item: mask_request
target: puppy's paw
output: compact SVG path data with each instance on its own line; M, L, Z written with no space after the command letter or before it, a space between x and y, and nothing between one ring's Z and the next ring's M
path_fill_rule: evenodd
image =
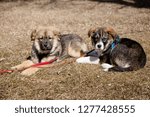
M108 69L103 69L103 71L108 72L110 70Z
M10 68L12 69L10 70L16 70L17 69L16 66L14 66Z
M14 66L10 68L12 69L10 70L19 70L24 69L22 67L18 66Z
M26 60L28 61L25 61L22 63L13 67L10 68L13 70L22 70L27 68L31 66L32 64L33 66L33 62L30 60Z
M62 60L61 59L57 59L56 62L61 62Z
M77 63L82 63L95 64L99 64L99 60L100 62L99 58L95 57L91 57L90 56L86 57L81 57L76 60Z
M29 68L21 72L21 75L29 76L36 73L40 68L36 68L32 67L34 68Z
M41 62L47 62L52 60L55 59L55 56L49 56L51 57L46 57L41 60Z
M102 67L105 72L110 71L108 70L114 66L106 63L104 63L100 65L102 66Z
M75 60L77 61L75 62L80 63L85 63L84 58L86 57L81 57Z

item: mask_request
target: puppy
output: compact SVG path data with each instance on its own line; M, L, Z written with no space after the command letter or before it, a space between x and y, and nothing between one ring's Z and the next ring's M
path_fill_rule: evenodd
M27 59L32 61L34 63L38 63L47 61L51 58L55 58L51 56L53 55L54 56L59 53L56 52L55 48L56 46L58 51L61 50L60 45L58 42L59 40L60 33L57 28L51 27L40 27L32 31L31 36L31 41L33 42L31 52L31 57L30 55Z
M94 50L90 53L88 54L91 56L95 56L99 57L101 63L104 70L105 71L119 71L117 72L132 71L137 70L144 67L146 63L146 55L141 45L137 42L128 38L120 38L114 30L115 29L103 27L99 27L97 28L91 29L89 30L88 35L91 39L92 44L94 48Z
M30 66L36 63L45 62L47 62L57 57L58 58L57 61L61 61L69 57L73 57L77 58L82 56L86 53L88 49L86 44L84 42L81 37L75 34L67 34L61 35L57 28L51 27L40 27L32 31L31 36L31 41L33 41L32 49L31 52L31 56L30 56L27 58L28 60L17 66L13 67L13 69L19 70L27 68L29 69L27 69L22 72L23 75L30 75L36 72L39 68L29 68Z

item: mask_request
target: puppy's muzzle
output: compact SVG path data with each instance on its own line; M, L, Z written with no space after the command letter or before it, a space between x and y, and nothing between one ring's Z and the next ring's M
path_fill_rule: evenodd
M101 47L100 43L99 45L98 43L97 48L99 48L100 50Z
M48 40L50 39L45 38L47 39L43 39L41 43L41 49L45 51L46 50L51 50L52 48L52 43Z

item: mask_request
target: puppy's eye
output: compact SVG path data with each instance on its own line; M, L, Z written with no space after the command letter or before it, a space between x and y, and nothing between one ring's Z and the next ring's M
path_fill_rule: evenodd
M102 40L105 44L107 42L107 38L103 38Z
M43 38L43 36L41 36L37 39L42 40Z
M96 38L98 40L100 36L99 37L99 33L95 33L93 36L93 37L96 41Z
M50 40L53 38L49 36L46 38Z

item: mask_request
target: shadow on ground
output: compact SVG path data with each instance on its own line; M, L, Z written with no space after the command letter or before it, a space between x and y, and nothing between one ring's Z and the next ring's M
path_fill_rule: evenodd
M150 8L150 0L91 0L89 1L94 1L104 3L112 3L119 4L123 5L128 6L139 8ZM19 1L23 2L27 2L35 1L37 0L0 0L0 2L19 2L17 1L21 2ZM58 0L48 0L48 3L53 3L60 2ZM74 0L66 0L65 2L76 1Z
M103 2L108 3L114 3L123 5L128 6L139 8L150 8L150 0L90 0L92 1L101 2L105 3Z

